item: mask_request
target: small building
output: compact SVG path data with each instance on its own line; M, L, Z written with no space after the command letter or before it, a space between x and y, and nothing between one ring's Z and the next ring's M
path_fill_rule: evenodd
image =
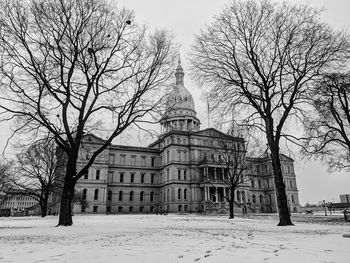
M350 194L343 194L341 195L340 196L340 203L350 203Z
M0 199L0 209L2 210L6 210L10 209L11 213L11 215L21 214L25 214L28 209L34 206L37 206L39 202L36 199L29 195L22 194L22 193L13 192L2 196Z

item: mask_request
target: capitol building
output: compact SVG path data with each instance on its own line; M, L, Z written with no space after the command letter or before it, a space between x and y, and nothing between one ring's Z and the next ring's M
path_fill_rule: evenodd
M113 214L132 213L228 213L228 203L224 197L229 196L230 190L225 181L227 174L226 165L217 161L222 157L218 154L220 147L220 141L226 140L234 142L237 148L245 152L245 142L243 138L226 134L212 128L200 130L200 121L197 117L193 97L184 84L184 74L180 61L175 74L176 81L171 92L168 96L166 111L160 121L161 129L161 134L158 139L146 147L115 145L111 145L99 156L86 174L80 178L76 186L76 191L80 193L82 201L74 204L74 213L109 213ZM271 161L266 154L265 157L249 159L249 168L245 173L247 180L238 186L235 193L234 213L260 213L277 212L276 194ZM282 154L281 158L282 170L290 212L298 212L300 208L293 159ZM84 139L84 144L80 152L78 164L83 165L86 161L90 152L99 147L103 140L89 133Z

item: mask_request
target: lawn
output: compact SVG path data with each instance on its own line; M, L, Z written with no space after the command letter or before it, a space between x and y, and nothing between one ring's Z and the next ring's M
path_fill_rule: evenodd
M57 223L57 217L50 216L46 218L32 217L0 218L0 262L140 262L215 262L219 263L236 262L350 262L350 238L341 237L345 233L350 233L350 224L342 221L319 215L309 216L298 215L292 216L296 226L282 227L277 227L277 215L240 217L230 220L222 216L174 215L170 214L165 216L157 215L78 215L74 216L74 225L70 227L54 227Z

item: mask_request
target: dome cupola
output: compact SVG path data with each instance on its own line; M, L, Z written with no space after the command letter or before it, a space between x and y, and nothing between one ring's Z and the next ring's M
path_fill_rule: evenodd
M167 98L166 105L166 110L163 118L161 122L162 126L164 126L165 133L170 130L199 130L199 126L200 122L196 116L195 106L193 98L191 94L184 85L184 72L182 67L180 58L179 57L177 69L175 73L176 83Z

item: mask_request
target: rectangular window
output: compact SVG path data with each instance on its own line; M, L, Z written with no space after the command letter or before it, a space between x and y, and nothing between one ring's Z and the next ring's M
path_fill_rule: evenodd
M81 206L81 211L82 213L85 212L85 206Z
M184 180L187 180L187 170L184 170L183 174L184 172Z
M130 183L134 183L134 175L136 174L132 173L130 175Z
M99 180L100 178L100 170L96 170L96 180Z
M98 200L98 194L99 190L97 189L95 189L94 196L94 200Z
M133 212L133 207L131 205L129 208L129 212Z
M168 155L166 155L167 157L166 161L169 162L170 160L170 154L168 150L166 154Z
M133 155L131 157L131 165L134 166L136 165L136 157L137 156Z
M144 183L145 178L145 174L141 174L141 183Z
M178 169L178 180L181 180L181 171L182 170Z
M120 163L121 165L125 165L125 155L120 155Z
M151 157L151 166L154 167L155 167L155 157Z
M124 181L124 173L120 173L120 178L119 182L123 183Z
M155 174L151 174L151 184L155 184L154 183Z
M113 172L109 171L111 172L108 172L108 182L113 182Z
M141 156L141 164L142 166L146 166L146 156Z
M114 154L110 154L109 157L109 162L110 164L114 164L114 160L115 156Z
M97 213L98 207L99 206L93 206L93 212L96 213Z
M84 179L88 179L88 172L87 170L84 174Z
M111 212L111 206L107 206L106 210L107 208L106 212L109 213Z
M87 198L87 189L83 189L82 196L82 200L86 200Z
M181 161L181 151L177 151L177 160L180 161Z
M118 210L119 213L122 212L122 207L120 206L119 205Z

